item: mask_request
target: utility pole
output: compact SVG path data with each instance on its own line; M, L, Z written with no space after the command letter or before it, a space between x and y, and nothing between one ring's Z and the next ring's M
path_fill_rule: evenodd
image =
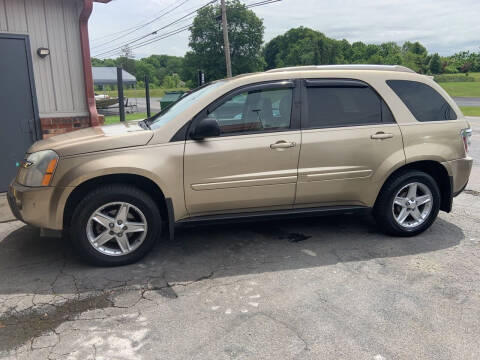
M151 111L150 96L149 83L149 79L148 75L145 75L144 80L146 95L146 100L147 114L147 118L150 118L151 116Z
M118 91L119 109L120 121L123 122L125 121L125 106L124 99L123 78L123 69L120 65L120 67L117 67L117 85Z
M232 77L232 72L230 54L230 47L228 33L227 20L226 7L225 0L221 0L222 23L224 42L224 46L226 62L227 73L227 77L230 78Z

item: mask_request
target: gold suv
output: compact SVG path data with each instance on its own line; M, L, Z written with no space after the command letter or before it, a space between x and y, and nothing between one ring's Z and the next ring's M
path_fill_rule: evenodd
M473 160L467 155L471 132L469 124L448 94L430 78L400 66L339 65L284 68L217 81L198 88L158 114L144 121L84 129L37 142L29 150L9 190L8 198L13 211L20 220L43 229L68 231L78 253L95 264L118 265L134 262L147 254L163 231L173 237L175 226L210 221L302 216L372 210L379 225L386 233L398 236L412 236L425 231L435 220L440 210L451 212L453 198L466 187Z

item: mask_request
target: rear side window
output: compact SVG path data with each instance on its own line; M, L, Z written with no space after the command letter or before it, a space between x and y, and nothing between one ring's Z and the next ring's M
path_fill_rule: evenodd
M420 82L403 80L387 80L387 83L390 87L400 98L405 104L417 120L423 122L432 121L453 120L457 119L457 115L444 98L434 89L428 85Z
M389 108L377 94L369 87L365 85L357 86L350 86L348 81L343 84L339 81L337 85L316 86L307 84L307 97L308 105L306 109L306 123L303 128L339 127L378 124L384 122L395 122Z

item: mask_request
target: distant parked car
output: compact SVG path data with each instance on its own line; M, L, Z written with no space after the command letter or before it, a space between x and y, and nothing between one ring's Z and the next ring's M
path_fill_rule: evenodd
M96 106L97 109L105 109L113 105L118 104L119 100L118 98L112 98L108 95L104 94L95 94L95 98Z
M278 69L210 83L183 97L160 113L145 121L85 129L39 141L31 147L8 193L9 203L16 217L36 227L69 232L77 252L90 262L102 265L118 265L132 263L145 255L164 231L172 237L177 225L217 221L229 221L372 211L379 225L386 233L397 236L413 236L430 228L440 210L451 212L453 198L466 187L473 160L468 156L471 128L458 107L442 88L431 79L399 66L348 65Z
M105 100L110 99L110 96L106 94L95 94L95 100Z

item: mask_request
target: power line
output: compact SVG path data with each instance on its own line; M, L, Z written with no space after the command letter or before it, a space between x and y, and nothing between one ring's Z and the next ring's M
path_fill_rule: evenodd
M157 41L157 39L163 39L165 36L175 32L182 28L184 32L185 31L187 30L194 24L190 22L188 25L185 25L179 28L162 33L157 35L156 37L148 39L144 39L144 40L131 45L131 46L128 47L132 50L145 46L149 44ZM108 52L109 53L99 57L104 58L122 54L123 52L124 44L120 50L112 50ZM190 17L182 20L181 22L188 20L191 20L194 16Z
M137 28L144 25L144 21L143 21L139 23L138 24L125 29L108 34L92 39L91 42L96 42L103 39L120 34ZM170 7L176 3L176 1L174 1L160 11L157 15L158 16L161 14Z
M187 30L194 24L190 23L189 24L173 30L171 30L156 37L155 38L146 40L142 42L136 44L130 47L131 50L134 50L159 41ZM117 56L122 54L122 50L118 51L112 52L105 56L102 56L102 58L106 58L111 57L117 55Z
M131 48L132 50L145 46L163 39L174 35L183 31L185 31L189 29L189 27L193 24L188 24L188 25L180 27L162 34L154 39L150 39L135 45Z
M93 46L92 49L103 47L103 46L108 45L133 33L151 24L169 14L177 9L186 3L191 0L185 0L173 8L166 12L165 12L151 20L135 28L129 32L107 42L105 42L101 44ZM169 7L169 6L163 10L161 11L163 11Z
M135 45L130 49L134 50L151 44L170 37L187 30L194 24L193 23L160 35L152 39L147 40ZM259 2L250 4L245 6L248 8L264 5L281 1L283 0L266 0ZM109 56L120 55L122 52L116 52L109 55ZM191 18L195 16L194 14Z
M196 13L198 11L217 1L218 0L211 0L206 4L199 8L198 8L191 12L168 24L155 30L148 34L142 36L131 41L121 45L115 48L95 55L94 57L97 57L105 55L120 49L126 46L128 46L146 38L150 36L155 35L160 31L179 22L189 16Z
M147 40L134 45L130 48L133 50L140 48L170 37L187 30L194 24L190 22L190 24L162 34L152 39ZM246 5L247 8L251 8L270 4L282 1L283 0L265 0L262 1ZM111 57L112 56L121 54L121 51L116 51L118 48L105 52L106 56L103 56L103 58ZM218 1L214 0L199 8L197 11L207 6L211 3ZM119 48L122 49L121 48L130 44L125 44ZM194 15L192 16L190 12L190 18L196 17ZM171 24L173 24L181 21L176 21ZM183 21L188 19L184 18ZM100 57L98 55L94 57Z
M260 6L265 5L266 5L277 2L281 2L283 0L265 0L263 1L259 1L261 2L254 3L247 5L247 8L251 8Z

